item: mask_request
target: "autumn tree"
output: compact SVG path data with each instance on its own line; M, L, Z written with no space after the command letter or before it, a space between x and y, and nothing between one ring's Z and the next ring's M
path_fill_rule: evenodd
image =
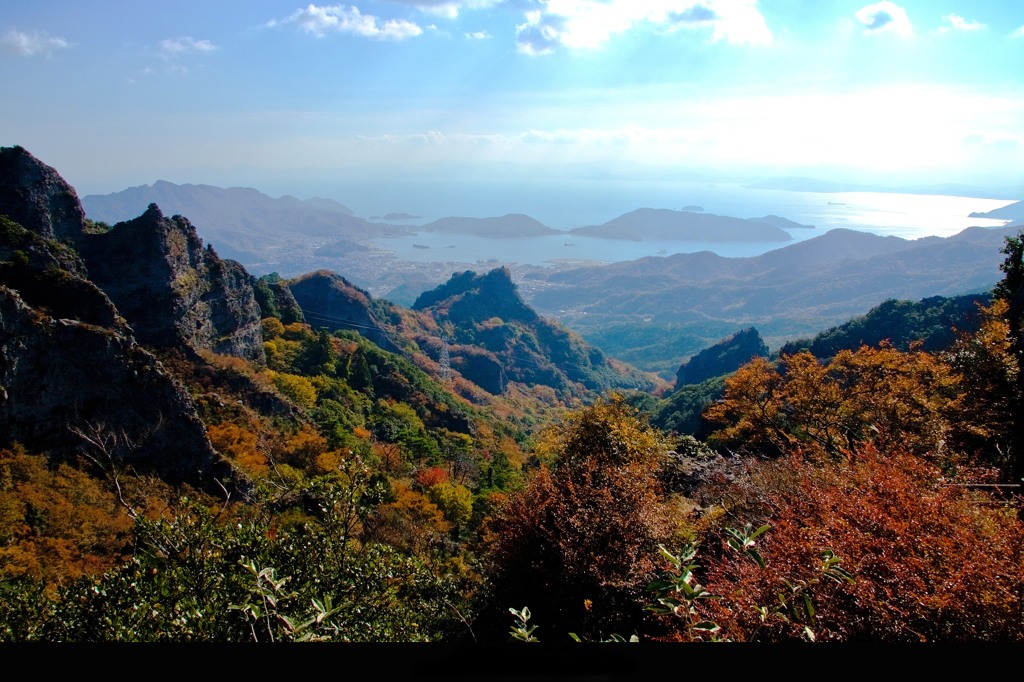
M899 442L920 454L941 454L951 427L948 411L957 394L958 378L948 365L935 355L917 350L903 352L884 344L877 348L863 346L856 351L842 350L826 364L805 351L782 357L779 367L764 359L756 359L727 379L724 397L705 411L705 419L723 426L708 439L720 447L739 447L775 455L799 450L811 457L848 458L863 442Z
M1024 637L1024 622L1019 617L1024 604L1024 532L1013 502L944 474L939 467L896 444L885 451L866 444L850 460L811 462L797 455L769 460L747 459L746 470L717 494L732 501L724 525L770 524L770 530L757 540L763 567L709 540L702 549L699 581L720 599L700 601L701 615L721 626L720 636L735 641L785 641L805 638L804 623L791 612L776 610L779 600L813 584L813 615L803 610L803 622L813 618L816 641L935 642L1020 642ZM822 580L822 553L827 550L842 559L842 567L853 576L853 582Z
M1016 359L1018 367L1024 364L1024 231L1016 236L1007 236L1002 253L1006 256L1000 267L1004 275L993 291L994 296L1006 302L1005 317L1008 327L1010 350ZM1011 476L1015 482L1020 482L1024 477L1024 415L1024 376L1018 371L1015 377L1014 388L1010 396L1013 405L1014 423L1013 435L1010 446Z
M1008 320L1009 303L1003 298L995 298L990 306L980 306L982 320L978 330L973 333L961 334L952 348L945 356L960 378L961 394L955 405L957 446L976 461L996 465L1008 476L1013 473L1015 425L1020 398L1017 394L1020 369L1018 357L1012 352L1010 326Z
M538 449L553 460L552 466L541 466L521 491L511 494L492 519L486 535L486 562L493 587L490 612L497 622L485 620L481 627L503 628L510 608L528 606L553 642L573 632L587 639L600 639L614 632L631 632L642 626L644 589L657 557L657 544L671 532L656 474L658 457L667 449L660 435L641 420L619 396L573 413L543 436Z

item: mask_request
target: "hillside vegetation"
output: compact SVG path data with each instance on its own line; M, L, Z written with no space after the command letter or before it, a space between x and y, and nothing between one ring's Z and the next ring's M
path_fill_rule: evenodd
M755 328L732 334L680 371L674 388L609 356L525 303L507 270L457 273L406 308L372 296L339 274L318 269L300 277L255 276L203 243L191 221L150 206L136 218L107 225L86 220L73 190L58 174L19 146L0 151L0 470L0 642L418 642L476 644L515 642L1019 642L1024 640L1024 526L1019 485L1024 474L1021 367L1024 356L1024 235L1008 236L994 254L1002 278L979 298L887 302L868 314L772 355Z

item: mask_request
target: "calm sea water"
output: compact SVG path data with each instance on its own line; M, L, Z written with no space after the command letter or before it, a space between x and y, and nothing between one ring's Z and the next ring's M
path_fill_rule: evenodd
M715 185L677 182L668 187L648 184L595 193L592 188L552 187L486 200L480 192L470 191L446 205L443 196L434 193L427 204L436 213L405 222L410 225L421 225L445 216L489 217L522 212L553 228L566 230L579 226L600 224L638 208L667 208L677 210L697 206L710 213L749 219L773 214L810 227L788 230L794 240L788 242L710 243L702 242L613 240L565 234L517 239L494 239L465 235L422 232L403 238L380 240L378 246L395 254L399 259L417 262L506 263L542 265L565 261L614 262L706 250L728 257L753 256L819 235L839 227L910 239L931 236L949 237L971 226L1000 227L1005 221L968 217L973 212L985 212L1013 203L1016 199L993 199L956 196L870 192L844 192L828 193L746 189L738 185Z

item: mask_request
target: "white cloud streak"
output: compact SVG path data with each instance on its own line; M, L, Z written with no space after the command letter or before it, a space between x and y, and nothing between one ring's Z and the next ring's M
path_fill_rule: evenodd
M182 36L171 39L166 39L160 42L159 46L161 51L165 56L174 57L187 54L204 53L208 53L216 50L217 46L205 39L198 40L190 36Z
M889 0L884 0L866 6L857 11L856 18L864 27L864 32L869 34L880 33L892 33L904 37L910 37L913 33L912 25L905 10Z
M345 33L363 37L384 40L402 40L421 35L424 31L418 24L407 20L392 19L382 20L375 16L362 14L356 6L345 7L341 5L319 6L310 3L306 8L297 10L279 23L295 23L306 32L320 39L329 33ZM280 22L272 21L270 25L275 25Z
M950 28L961 31L975 31L985 28L986 25L974 20L969 21L957 14L947 14L942 17L949 25L948 27L944 26L941 28L945 29Z
M50 36L44 32L38 32L28 33L12 29L0 38L0 53L31 57L39 55L50 57L56 51L70 47L69 41L61 37Z
M526 22L517 26L517 45L520 52L530 55L548 54L561 47L572 49L598 49L615 36L631 30L645 28L667 33L683 30L711 30L710 42L724 41L734 45L751 44L769 44L772 40L772 34L754 0L541 0L540 8L525 12Z
M499 4L502 0L389 0L394 3L414 7L418 10L425 13L451 19L457 18L462 9L484 9Z

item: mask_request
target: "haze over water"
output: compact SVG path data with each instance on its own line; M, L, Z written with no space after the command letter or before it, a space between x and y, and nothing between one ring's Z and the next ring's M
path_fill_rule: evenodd
M928 236L949 237L971 226L1001 227L1006 221L969 217L971 213L987 212L1014 202L1014 200L941 195L880 192L809 192L751 189L736 184L674 183L667 187L646 183L642 186L617 186L617 191L595 192L580 185L542 188L530 195L516 195L525 189L509 188L503 201L463 185L459 197L445 198L446 192L438 186L421 205L437 212L422 215L404 224L421 226L444 216L491 217L521 212L566 234L514 239L492 239L466 235L420 231L413 236L378 241L378 245L402 259L417 262L449 261L474 263L478 261L543 265L566 260L611 262L707 250L726 257L755 256L841 227L910 240ZM786 242L711 242L614 240L568 234L573 227L600 224L639 208L664 208L693 211L697 206L707 213L743 218L758 218L773 214L810 227L787 230L794 239ZM418 198L415 190L407 197L411 204Z

